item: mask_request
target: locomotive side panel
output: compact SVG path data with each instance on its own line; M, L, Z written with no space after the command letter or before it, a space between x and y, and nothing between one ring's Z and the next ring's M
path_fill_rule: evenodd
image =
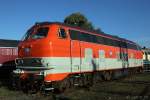
M52 42L53 46L53 50L52 51L54 55L53 56L53 57L58 56L63 59L55 60L57 59L52 59L49 61L54 62L55 62L55 68L50 71L50 73L56 74L63 74L62 78L59 77L59 79L55 77L55 81L61 79L61 80L68 76L70 74L83 73L87 72L100 71L109 70L122 69L127 68L138 67L142 66L140 51L125 48L121 47L108 46L108 45L94 43L77 40L72 40L71 37L69 38L70 31L69 31L70 29L69 29L65 31L69 32L68 37L66 38L62 41L61 38L59 41L58 35L55 33L58 33L59 32L54 32L55 34L56 36L55 38L56 40ZM133 57L129 57L129 55L133 55L131 54L136 55ZM69 40L71 41L69 42L65 42ZM63 62L65 62L64 66L63 63ZM58 63L59 61L60 63L60 64ZM52 76L52 75L53 74L49 75ZM70 56L69 54L70 52Z

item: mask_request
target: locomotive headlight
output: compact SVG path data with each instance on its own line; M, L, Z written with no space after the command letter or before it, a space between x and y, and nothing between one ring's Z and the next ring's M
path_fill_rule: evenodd
M45 59L41 59L41 63L45 66L46 66L46 67L50 65L49 61Z
M23 64L23 60L21 59L16 59L16 64L18 65Z
M41 63L44 64L45 62L45 60L43 59L41 59Z
M46 63L47 63L45 59L41 59L41 61L42 65L47 66Z
M19 64L23 64L24 63L22 59L20 59L19 62Z

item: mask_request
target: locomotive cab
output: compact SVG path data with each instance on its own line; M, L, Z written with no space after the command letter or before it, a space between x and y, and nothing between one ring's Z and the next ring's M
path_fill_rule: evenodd
M27 31L27 32L23 38L21 43L19 44L18 49L18 57L16 60L16 64L17 68L15 71L14 69L15 77L17 76L22 80L31 79L32 76L32 80L37 80L37 79L41 81L48 82L56 81L61 80L69 74L57 74L58 69L61 71L65 71L65 70L62 66L70 66L70 60L71 59L66 59L69 61L68 63L62 62L64 61L59 62L60 60L60 56L70 56L70 41L67 35L66 29L63 27L59 25L42 23L43 24L37 24ZM59 63L57 64L61 66L59 67L56 67L56 63ZM71 68L67 67L70 68L66 70L70 71ZM63 45L66 44L65 46Z

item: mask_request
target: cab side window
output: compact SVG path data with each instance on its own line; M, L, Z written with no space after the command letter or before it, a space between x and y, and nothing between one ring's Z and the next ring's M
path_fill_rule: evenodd
M59 37L62 38L66 38L66 33L65 29L61 28L60 27L58 34Z

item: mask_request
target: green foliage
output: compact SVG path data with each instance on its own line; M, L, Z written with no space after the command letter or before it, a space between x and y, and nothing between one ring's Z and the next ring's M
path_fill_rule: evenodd
M70 15L65 18L64 23L69 25L76 26L80 27L85 29L92 30L99 32L101 32L101 29L100 28L96 29L94 27L91 22L89 22L87 18L82 14L78 12L76 13L74 13Z
M103 33L105 32L101 32L103 31L99 28L95 29L95 31L99 33Z

